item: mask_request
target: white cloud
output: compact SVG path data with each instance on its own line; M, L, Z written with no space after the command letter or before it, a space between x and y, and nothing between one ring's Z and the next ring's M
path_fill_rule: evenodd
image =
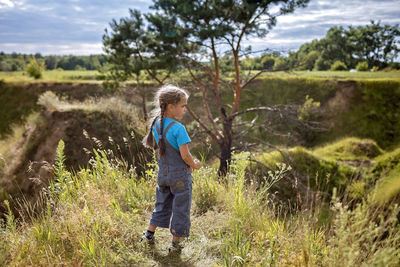
M12 1L8 0L0 0L0 8L8 7L10 8L14 7L14 3Z
M356 0L347 1L335 0L328 1L316 0L312 0L306 8L297 9L294 13L288 14L277 18L277 24L265 38L265 43L272 47L279 43L288 49L298 48L302 43L307 42L324 37L329 29L334 26L357 26L370 24L370 20L381 21L382 24L400 24L400 1Z
M90 53L101 53L101 37L113 18L117 20L128 15L128 8L138 9L144 12L149 12L149 8L152 4L151 0L129 0L115 1L81 0L54 1L48 0L0 0L0 51L10 52L14 51L24 53L40 52L44 54L75 53L79 54ZM311 0L307 7L298 9L293 13L279 17L276 25L264 39L251 38L245 41L244 45L252 45L253 49L258 50L268 48L280 50L297 49L301 44L324 37L329 28L334 26L367 25L371 19L379 21L383 24L400 24L400 0ZM276 12L277 8L272 11Z
M23 44L17 43L0 43L0 51L8 53L16 52L19 53L33 54L39 52L43 55L80 55L99 54L103 53L103 46L101 42L87 43L83 43L75 42L77 43L61 44L47 44L27 43Z
M3 8L14 8L16 6L20 6L24 4L23 0L0 0L0 9Z
M5 8L11 8L23 6L24 2L24 0L0 0L0 9Z
M78 12L82 12L82 8L78 6L73 6L73 9Z

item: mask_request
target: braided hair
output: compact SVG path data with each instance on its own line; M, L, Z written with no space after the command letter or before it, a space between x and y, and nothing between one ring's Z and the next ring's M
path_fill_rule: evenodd
M180 102L184 98L188 99L189 95L185 90L175 86L171 85L163 85L156 93L154 99L154 104L155 108L151 111L151 119L150 130L148 134L144 137L142 142L145 147L151 148L155 148L155 143L153 135L152 130L158 118L160 118L160 128L161 132L159 138L159 152L160 156L165 155L166 146L165 141L163 137L164 123L164 119L165 113L167 109L168 104L172 104L175 105Z

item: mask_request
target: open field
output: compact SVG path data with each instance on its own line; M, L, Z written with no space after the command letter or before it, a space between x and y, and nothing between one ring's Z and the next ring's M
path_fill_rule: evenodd
M6 82L69 82L73 81L88 82L93 82L98 83L101 81L97 80L97 75L99 75L98 71L81 70L71 71L55 70L47 71L43 72L43 78L36 80L33 78L28 76L26 72L19 71L15 72L0 72L0 79L2 79Z
M280 72L263 73L261 77L282 77L280 78L289 77L315 78L351 79L400 79L400 71L384 72L359 72L337 71L302 71L284 72L282 71Z
M43 78L36 80L30 77L24 72L20 71L16 72L0 72L0 80L4 80L6 82L70 82L77 81L85 83L97 83L101 82L98 77L100 74L98 71L86 70L62 71L64 70L52 70L43 72ZM338 79L350 79L354 80L361 79L400 79L400 71L384 72L359 72L337 71L297 71L289 72L281 71L279 72L275 72L265 73L260 76L260 78L271 77L275 77L284 78L288 77L315 78ZM172 75L172 80L179 79L180 73ZM255 75L258 71L252 71Z

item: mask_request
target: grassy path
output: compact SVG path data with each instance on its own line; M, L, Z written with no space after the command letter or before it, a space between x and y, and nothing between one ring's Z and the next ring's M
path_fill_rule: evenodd
M168 246L171 241L171 236L169 230L161 228L157 229L156 238L156 242L154 245L142 244L139 249L145 257L145 261L142 262L143 266L214 266L222 262L220 248L222 242L214 238L210 238L213 230L217 230L223 228L222 224L226 215L221 213L210 212L202 216L192 216L192 221L191 236L183 240L184 249L180 255L168 254ZM144 228L147 226L143 224Z

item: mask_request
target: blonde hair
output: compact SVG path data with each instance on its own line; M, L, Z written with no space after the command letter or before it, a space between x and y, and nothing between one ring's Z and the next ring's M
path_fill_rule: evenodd
M161 118L160 127L161 133L159 141L159 152L162 157L165 153L165 140L162 138L164 125L164 117L168 104L176 105L178 103L184 98L188 99L189 95L187 91L183 89L173 85L165 85L160 87L155 94L153 104L155 108L150 112L151 116L150 123L150 129L148 134L144 137L142 142L144 146L150 148L154 148L155 146L154 138L152 132L153 127L157 119L157 118Z

